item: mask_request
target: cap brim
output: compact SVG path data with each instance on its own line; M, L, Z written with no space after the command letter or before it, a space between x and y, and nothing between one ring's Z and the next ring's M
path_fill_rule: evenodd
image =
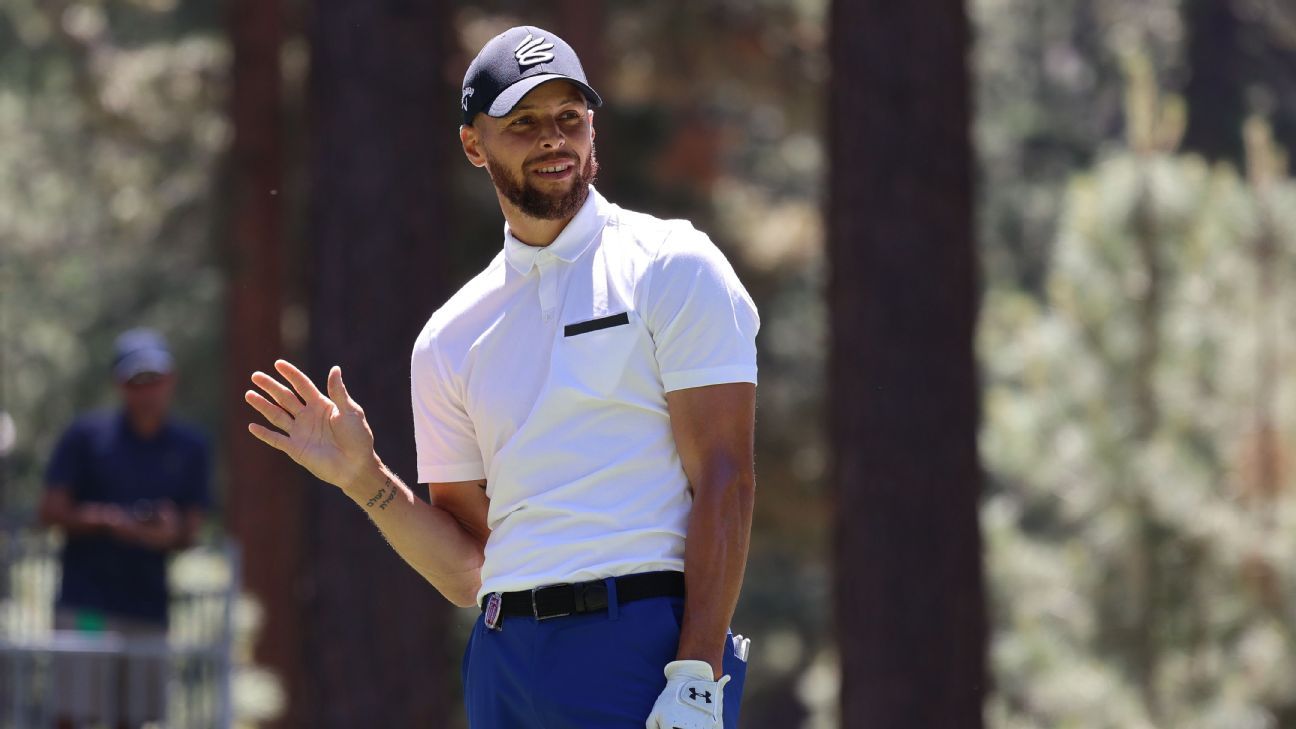
M132 353L123 358L114 368L114 374L118 380L124 382L142 374L169 374L173 368L173 359L169 353L161 350L140 350Z
M484 113L492 117L501 117L507 115L525 95L538 86L546 82L554 80L564 80L573 84L579 89L593 107L601 106L601 97L587 84L581 81L562 74L541 74L525 78L513 84L500 93Z

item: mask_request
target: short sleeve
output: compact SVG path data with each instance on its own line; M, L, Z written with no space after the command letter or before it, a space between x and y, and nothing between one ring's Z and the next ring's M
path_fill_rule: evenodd
M755 339L759 326L759 316L754 304L728 261L707 236L689 227L675 232L666 239L654 261L646 290L645 312L649 327L653 334L658 362L665 391L736 382L757 383L757 369Z
M483 462L475 431L455 383L442 363L434 342L420 338L411 358L411 386L418 478L419 483L444 483L485 479Z
M80 423L74 423L60 437L53 451L45 473L45 488L68 488L75 494L79 493L87 472L88 448L86 433Z

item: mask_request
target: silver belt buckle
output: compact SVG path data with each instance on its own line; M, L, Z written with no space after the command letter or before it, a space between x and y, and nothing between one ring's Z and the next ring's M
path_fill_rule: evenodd
M548 585L533 587L531 590L531 599L533 614L534 618L538 621L553 618L568 616L573 613L567 612L552 615L540 616L538 612L538 606L536 600L536 593L541 590L558 587L571 587L570 583L558 583Z

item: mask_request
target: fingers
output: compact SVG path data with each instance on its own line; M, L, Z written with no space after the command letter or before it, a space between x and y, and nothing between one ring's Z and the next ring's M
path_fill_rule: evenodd
M306 408L298 396L274 378L258 370L251 377L252 382L271 396L278 405L291 416L296 417Z
M327 386L329 397L339 409L340 411L349 412L356 410L357 408L350 400L349 394L343 381L340 366L334 366L330 371L327 380Z
M256 423L248 424L249 432L263 442L283 452L288 453L289 438L281 433L269 429Z
M277 360L274 365L276 370L285 377L304 401L310 401L324 396L307 376L292 364L284 360Z
M294 420L284 409L272 403L255 391L249 390L245 394L245 401L261 414L268 422L281 430L286 431L290 430Z

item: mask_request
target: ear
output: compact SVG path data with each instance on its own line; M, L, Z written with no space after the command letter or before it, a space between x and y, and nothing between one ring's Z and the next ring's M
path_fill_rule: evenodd
M481 143L480 130L470 125L460 125L460 139L463 150L469 162L474 166L480 168L486 166L486 158Z
M177 387L178 379L177 374L173 372L168 374L159 382L159 388L164 397L169 397L173 395Z
M587 109L588 121L589 126L590 130L590 137L592 141L596 135L596 130L594 124L594 109Z

